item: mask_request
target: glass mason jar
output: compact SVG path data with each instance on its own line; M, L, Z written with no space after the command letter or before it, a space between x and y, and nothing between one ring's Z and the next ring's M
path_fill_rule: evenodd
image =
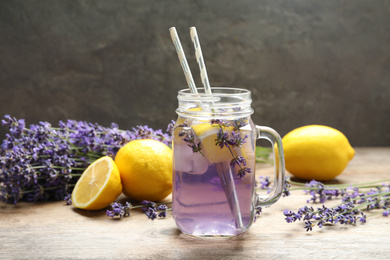
M200 237L236 236L246 232L253 222L258 207L271 205L279 199L283 191L284 181L284 162L282 142L278 132L268 127L254 125L251 119L252 110L251 105L251 92L244 89L219 87L212 89L212 95L206 95L202 89L198 89L199 94L192 94L189 89L180 90L178 94L178 101L179 105L176 111L178 116L173 133L173 186L172 199L173 216L178 227L184 234ZM255 156L256 140L261 138L269 140L273 147L275 167L275 184L273 190L265 196L258 196L255 191Z

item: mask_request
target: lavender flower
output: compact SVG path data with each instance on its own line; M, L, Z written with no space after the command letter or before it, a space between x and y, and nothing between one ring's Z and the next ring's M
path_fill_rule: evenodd
M229 145L233 146L231 147L236 147L241 148L242 146L242 144L246 143L246 139L248 138L248 135L245 135L242 139L240 132L236 130L235 132L234 129L231 133L231 138L227 141Z
M243 179L246 174L247 173L251 173L251 169L247 167L243 167L245 168L241 168L238 172L237 175L239 179Z
M286 178L284 182L284 183L282 196L285 197L290 196L290 188L291 186L287 180Z
M312 229L314 226L314 224L310 221L306 221L305 224L304 228L306 228L306 231L312 231Z
M323 184L320 182L313 180L308 183L305 184L306 187L309 188L306 192L306 193L311 195L312 196L310 199L312 202L316 202L317 200L321 203L323 203L327 200L331 200L332 198L336 198L341 195L345 194L345 190L331 189L325 189Z
M215 119L213 119L209 122L213 125L214 124L216 124L222 127L227 127L229 124L229 122L225 120Z
M3 120L1 121L3 126L8 126L10 131L10 135L16 138L20 137L22 133L25 126L25 121L24 119L20 119L18 120L14 117L9 116L11 115L5 115Z
M254 223L256 221L259 216L260 218L260 216L262 212L262 207L258 206L256 206L255 208Z
M233 158L230 163L231 168L232 167L235 167L236 165L239 166L241 165L246 166L246 159L242 156L238 156L234 158Z
M363 216L359 217L359 221L362 223L366 223L366 218L367 218L365 214L362 212L361 211L361 215Z
M157 218L157 217L161 218L165 218L167 214L167 210L169 209L166 205L161 203L157 203L150 201L145 200L140 203L143 205L142 208L145 214L149 219L153 220Z
M285 219L287 223L291 223L296 221L297 220L301 220L301 219L303 212L302 210L298 211L298 213L295 213L291 211L286 209L286 210L283 211L284 216L285 214L286 219Z
M265 190L269 193L273 190L274 186L272 185L271 184L270 177L267 176L267 177L260 176L259 178L260 182L260 189ZM283 197L290 196L290 190L289 190L291 185L289 183L287 178L285 178L284 182L282 195Z
M142 207L145 209L144 211L146 211L147 208L156 208L156 203L151 201L144 200L140 203L145 206Z
M69 120L65 122L60 121L57 128L46 122L40 122L26 127L23 119L18 120L13 117L6 115L2 121L2 125L8 127L9 131L2 143L0 149L0 200L15 204L19 201L61 200L68 198L75 184L82 173L90 163L103 156L107 155L114 157L116 153L125 143L136 139L151 138L170 145L171 140L169 135L164 133L160 130L154 130L146 126L138 126L129 131L120 130L117 124L113 123L107 128L99 125L81 121Z
M66 203L67 205L71 205L72 203L71 194L67 194L64 198L63 200L67 202Z
M271 178L267 176L267 177L260 176L259 178L260 180L260 185L261 183L260 189L264 189L265 190L269 188L271 183L270 179Z
M157 212L155 208L152 208L150 207L146 209L145 212L146 215L149 219L154 220L156 217L157 219Z
M175 121L174 120L170 120L172 121L168 124L166 132L171 135L172 135L172 134L174 130Z
M132 209L132 205L128 202L125 203L125 205L120 204L122 203L115 202L111 204L111 206L112 210L107 210L106 212L107 216L112 217L118 217L120 218L130 216L130 210Z
M160 204L162 205L157 206L157 211L159 211L158 217L163 218L165 218L167 216L167 212L168 208L165 204Z
M215 141L215 145L218 145L221 149L225 147L229 147L228 144L229 144L228 141L228 134L222 130L222 127L217 134L217 137Z

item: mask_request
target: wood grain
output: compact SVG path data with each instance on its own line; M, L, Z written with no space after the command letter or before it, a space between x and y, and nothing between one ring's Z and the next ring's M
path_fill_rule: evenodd
M333 225L307 232L303 229L303 223L285 223L282 211L287 208L293 211L304 205L308 197L301 191L294 191L291 196L283 198L271 207L263 209L263 213L244 236L230 239L199 239L189 238L181 234L177 228L170 213L166 219L148 220L141 211L133 210L130 217L121 219L112 219L106 216L104 210L92 212L79 210L67 205L63 202L29 203L21 203L16 206L0 203L0 259L155 259L159 258L176 259L308 259L390 259L390 218L379 216L370 217L367 223L354 226ZM356 155L343 174L336 179L336 183L352 183L390 178L390 148L358 148ZM272 166L258 164L257 175L271 175L273 171Z

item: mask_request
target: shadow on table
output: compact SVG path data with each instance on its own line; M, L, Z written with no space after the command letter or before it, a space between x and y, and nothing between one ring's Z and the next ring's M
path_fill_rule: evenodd
M130 209L130 215L137 214L141 214L145 215L145 214L141 206L143 206L137 201L131 200L122 194L117 198L115 202L125 205L127 201L128 202L134 207ZM100 210L86 210L80 209L73 207L72 208L74 212L79 214L85 217L95 218L97 217L106 216L107 209L108 210L112 210L111 206L109 206L105 208ZM114 220L118 220L122 219L118 216L116 216L110 219ZM161 202L164 203L170 203L168 202ZM147 216L144 217L147 218Z
M105 215L106 215L106 210L108 209L96 210L85 210L73 207L72 210L76 213L85 217L94 218L99 217Z
M229 256L230 258L237 259L246 254L244 248L248 241L254 238L250 235L244 235L235 237L223 238L216 237L204 238L193 237L184 234L176 227L171 228L167 228L158 232L160 236L163 235L174 239L175 248L179 248L182 250L169 250L166 252L169 257L176 259L220 259L221 256Z
M181 232L179 228L175 227L176 228L168 228L161 231L160 232L161 234L172 237L176 237L174 238L183 242L183 243L196 244L210 244L210 243L214 245L217 244L229 244L230 246L234 245L238 245L244 242L248 239L248 236L245 234L239 236L225 237L198 237L187 235Z

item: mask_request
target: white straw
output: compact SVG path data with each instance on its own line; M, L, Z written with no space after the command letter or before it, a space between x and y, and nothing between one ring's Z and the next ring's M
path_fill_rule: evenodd
M235 224L237 228L241 229L243 226L241 213L239 203L237 196L236 189L234 183L234 177L229 166L227 171L223 169L224 165L223 163L218 163L217 166L219 170L217 170L221 180L221 184L225 192L226 197L232 214L235 220ZM182 66L188 85L190 89L193 94L198 94L196 87L183 50L177 33L175 27L171 27L169 30L171 35L172 40L177 51L179 60ZM205 93L210 95L212 94L202 53L197 33L195 27L190 27L190 33L195 49L195 53L196 57L200 70L200 74L201 78L205 91ZM207 111L210 109L204 107L200 101L199 105L202 111Z
M205 90L206 95L207 94L212 94L209 81L205 64L200 44L199 39L196 28L194 27L190 27L190 33L193 44L194 44L195 52L196 59L199 66L201 80Z
M177 52L179 60L183 70L188 85L192 93L196 94L198 93L196 87L195 83L192 76L187 60L185 56L184 51L181 45L179 37L175 28L176 27L174 27L169 28L169 29L172 40Z

